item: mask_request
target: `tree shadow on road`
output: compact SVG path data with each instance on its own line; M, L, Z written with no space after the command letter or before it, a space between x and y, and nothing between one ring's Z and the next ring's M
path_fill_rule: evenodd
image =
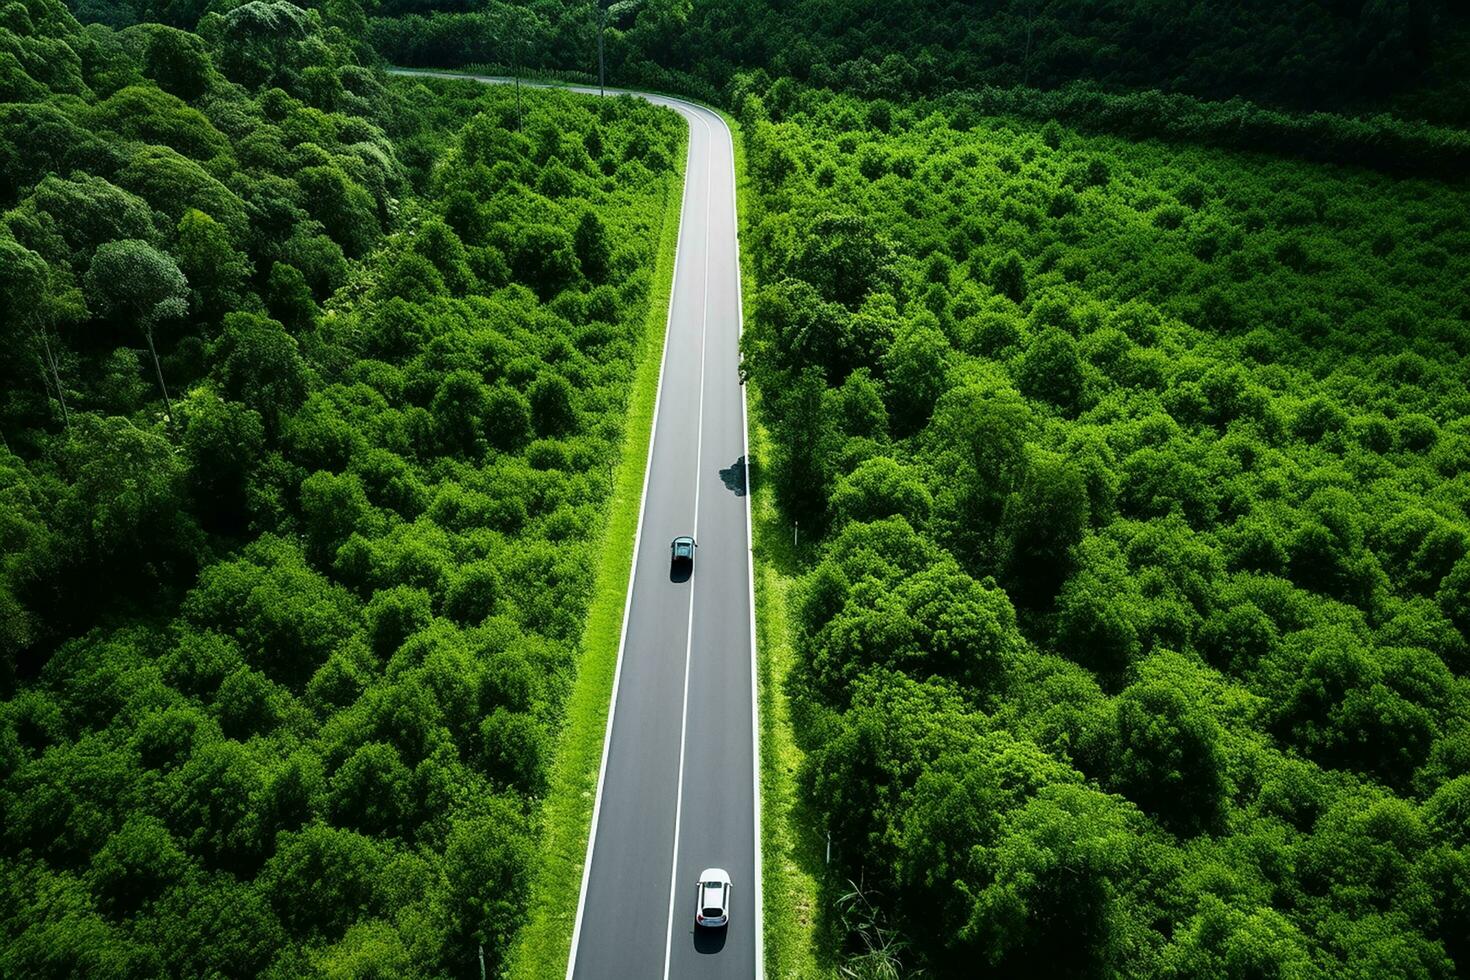
M743 455L727 468L719 470L720 477L725 486L738 497L744 497L747 491L746 478L746 459Z

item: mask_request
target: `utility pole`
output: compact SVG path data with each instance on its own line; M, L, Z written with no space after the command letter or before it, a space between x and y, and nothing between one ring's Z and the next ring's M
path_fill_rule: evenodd
M1023 57L1023 87L1029 85L1029 74L1031 66L1031 51L1034 28L1039 14L1036 0L1028 5L1027 14L1025 46Z
M598 51L599 73L599 87L600 97L605 98L605 73L604 50L604 37L607 9L602 1L598 3L599 14Z
M173 423L171 400L169 396L154 342L153 333L153 326L151 321L145 321L143 330L154 365L158 382L165 404L165 415L170 427Z
M60 379L57 359L49 343L49 331L43 320L38 330L43 346L45 367L50 369L51 375L50 380L54 382L58 402L61 408L66 429L69 435L71 431L69 413ZM43 368L43 385L48 381Z
M643 0L596 0L598 12L598 80L600 97L606 97L605 77L604 34L609 13L618 16L635 11Z
M517 133L522 132L523 124L519 70L519 57L520 39L516 38L512 43L513 70L515 82L517 120Z

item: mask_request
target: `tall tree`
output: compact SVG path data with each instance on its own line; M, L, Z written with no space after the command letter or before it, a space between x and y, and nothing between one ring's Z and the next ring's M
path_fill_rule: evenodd
M0 237L0 328L8 332L2 341L8 349L19 353L28 347L39 364L43 385L49 396L54 393L66 428L70 430L71 422L58 365L57 353L53 348L46 314L51 306L49 283L51 274L42 257L7 237ZM14 358L18 364L24 356Z
M187 313L188 281L171 257L141 240L128 239L103 244L94 256L86 277L88 291L98 302L101 313L121 315L139 328L146 340L169 421L173 420L172 407L155 343L155 328L162 321L181 318Z

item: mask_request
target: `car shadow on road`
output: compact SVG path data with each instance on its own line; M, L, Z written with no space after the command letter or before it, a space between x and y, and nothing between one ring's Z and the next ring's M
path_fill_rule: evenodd
M726 488L733 492L736 496L741 497L745 496L747 491L746 480L746 461L743 455L727 468L719 470L719 475Z
M728 932L728 928L712 929L705 929L695 928L693 934L695 952L708 955L719 953L725 946Z

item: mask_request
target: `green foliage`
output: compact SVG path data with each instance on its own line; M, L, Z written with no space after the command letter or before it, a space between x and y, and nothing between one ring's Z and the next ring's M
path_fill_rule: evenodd
M819 216L791 255L788 273L810 283L823 299L854 308L871 292L891 284L893 276L892 264L894 260L892 245L864 219L853 215L825 214Z
M143 60L144 70L165 91L187 102L196 99L205 92L210 82L212 65L204 42L196 36L180 30L160 26L150 32Z
M892 518L874 525L848 525L840 539L855 546L852 554L830 566L809 595L803 617L813 682L837 700L864 672L878 666L895 668L915 677L952 676L977 691L992 692L1004 689L1020 641L1011 604L997 588L973 581L952 562L906 554L916 537L903 518ZM864 538L877 534L877 541L856 545Z
M1193 686L1193 666L1184 661L1167 662L1168 674L1156 667L1144 667L1145 676L1156 675L1130 685L1116 699L1108 742L1107 770L1120 792L1182 834L1214 828L1220 820L1225 786L1220 727L1206 711L1201 690Z
M760 281L741 351L775 441L764 473L814 561L799 585L791 705L801 714L806 806L834 835L832 927L856 970L1193 976L1454 974L1470 962L1464 817L1470 614L1464 190L1465 138L1465 108L1456 69L1465 15L1442 4L1287 5L838 6L652 3L615 13L607 50L613 77L727 101L742 114L753 180L746 253ZM0 811L0 974L9 975L471 975L478 943L496 973L522 914L536 841L527 814L550 780L549 752L587 597L592 540L648 304L646 276L681 124L648 106L382 79L359 3L78 3L87 31L53 0L28 0L0 13L0 337L13 355L0 366ZM455 6L385 0L370 33L400 63L516 62L581 71L593 24L577 4ZM1412 181L1303 164L1292 156L1422 176Z
M445 610L448 615L468 625L478 625L495 612L503 593L501 577L496 565L488 560L468 564L461 568L451 581L446 594Z
M340 938L347 928L364 913L372 914L380 909L381 898L375 886L385 858L373 841L357 833L316 824L295 834L286 834L277 844L275 855L262 868L260 879L265 894L288 932L298 938L319 936L330 941Z
M540 834L530 815L547 786L588 599L588 568L608 500L603 462L621 443L633 365L651 317L648 267L664 231L683 125L673 113L625 100L600 105L566 93L521 93L531 141L517 132L513 91L390 80L370 69L360 7L259 2L208 12L199 4L107 9L116 25L136 11L182 27L82 28L53 0L0 10L0 90L37 101L0 107L0 339L14 356L0 360L0 948L3 976L471 976L479 943L497 972L523 916ZM456 161L478 139L529 182L551 173L555 200ZM452 196L472 192L475 235L456 232ZM596 132L611 165L595 167L579 147Z
M122 137L160 146L167 146L192 159L205 161L227 150L229 142L202 113L190 107L181 99L152 86L135 85L118 91L96 106L92 114L94 124L113 131Z
M1395 107L1412 116L1463 125L1463 44L1445 41L1464 27L1464 12L1446 3L1345 5L1279 4L1256 0L1221 8L1168 9L1119 3L1100 8L1009 0L983 5L933 6L906 2L872 10L852 4L790 6L761 0L742 4L640 6L608 20L617 41L606 46L608 79L711 98L724 93L736 108L749 90L731 75L765 72L790 87L770 92L769 109L777 119L790 114L794 81L873 100L852 117L878 131L889 131L906 106L926 94L960 89L1004 102L987 114L1015 113L1028 102L1041 121L1063 116L1051 103L1084 103L1063 118L1115 117L1119 125L1149 126L1199 99L1221 100L1233 127L1254 129L1260 116L1284 115L1270 108L1242 114L1242 100L1298 109L1345 110L1362 116ZM461 4L388 0L371 20L373 42L397 63L432 67L476 63L508 75L514 67L571 74L586 82L597 22L575 4L548 2L471 9ZM1046 144L1056 149L1064 131L1054 123ZM1180 130L1192 137L1208 131L1193 120ZM1318 118L1301 135L1324 129ZM1107 100L1127 103L1107 112ZM763 157L752 170L765 175Z
M558 437L570 434L577 423L578 415L573 403L573 389L567 379L557 374L540 375L532 384L527 393L530 406L532 424L537 434L546 437Z
M349 258L359 258L376 243L380 235L373 200L366 190L335 166L307 167L297 174L307 212L321 223L330 237L340 246Z
M912 526L921 527L926 523L932 508L931 495L920 479L909 469L887 457L880 456L864 460L849 474L838 481L832 493L831 502L835 524L849 521L868 522L894 516L904 517Z
M198 544L197 527L188 511L179 507L184 496L185 468L165 437L155 430L138 427L121 418L92 418L79 421L77 438L66 447L71 459L71 482L62 514L69 512L80 532L71 545L77 550L73 559L85 567L159 575L162 570L148 567L156 562L188 561Z
M950 349L947 340L936 326L921 319L898 331L882 361L882 368L887 387L889 416L896 434L906 435L921 429L928 421L938 399L947 387L947 362Z
M299 335L315 325L318 309L309 286L300 270L285 262L276 262L271 268L266 285L265 299L268 310L290 331Z
M779 456L774 460L773 477L784 510L798 520L806 520L809 527L822 521L825 516L828 495L834 478L832 454L834 442L830 418L824 409L825 386L817 372L807 372L780 394L785 427Z
M1058 785L1046 787L1007 817L997 846L983 856L989 881L974 897L972 915L961 931L959 941L982 953L998 969L1044 957L1065 973L1086 973L1118 966L1123 960L1135 924L1109 882L1130 872L1143 858L1143 846L1130 819L1134 814L1113 799L1083 787Z
M1025 270L1020 257L1014 251L993 260L988 271L988 280L993 289L999 294L1008 298L1013 302L1019 304L1024 302L1027 294Z
M1091 509L1083 477L1077 466L1059 455L1036 451L1029 460L1018 490L1007 496L999 533L1001 562L1008 590L1021 601L1037 606L1051 600L1074 566L1071 550L1080 543L1088 527Z
M273 432L284 416L300 405L308 388L307 368L299 353L298 343L278 321L254 313L230 313L225 317L219 337L209 345L208 356L224 394L241 402L272 424Z
M1048 328L1033 336L1018 364L1017 380L1020 390L1029 397L1050 403L1070 415L1075 414L1082 406L1084 383L1081 361L1076 344L1068 334L1055 328Z
M412 775L392 746L377 741L363 746L344 762L331 779L328 801L329 812L334 822L374 836L396 835L411 815Z
M93 857L90 870L91 888L97 894L99 903L115 917L123 918L135 913L144 905L158 899L168 885L189 876L188 859L160 821L150 816L134 814Z
M248 230L248 216L244 202L196 162L168 147L149 145L135 154L117 178L119 185L136 194L173 223L179 221L191 208L203 211L227 227L233 241L244 241Z
M499 960L491 951L503 951L512 932L523 914L527 886L528 842L515 814L499 806L488 815L471 818L455 825L448 838L446 860L450 873L448 902L451 936L467 945L472 942L483 942L487 951L487 968Z
M220 317L241 304L246 282L251 272L251 265L247 257L235 249L224 226L202 211L191 209L180 219L177 228L176 253L179 267L191 286L194 312L209 318Z
M86 264L97 247L109 241L134 239L155 240L160 236L156 218L144 200L101 177L78 173L67 179L47 174L6 218L18 242L38 251L51 262L69 261L75 269Z
M190 975L264 972L287 942L277 917L258 890L224 875L214 876L195 886L174 887L165 894L148 926L157 930L158 945L173 972Z
M753 182L748 241L758 279L741 352L770 441L770 486L785 522L801 521L802 574L793 584L792 670L784 685L801 748L802 819L833 836L832 866L815 869L835 924L828 951L853 976L884 962L943 976L980 972L1171 976L1450 974L1465 967L1461 791L1470 708L1463 691L1470 623L1463 451L1454 437L1470 398L1460 356L1465 302L1463 187L1175 145L1133 144L1028 122L996 91L898 107L752 74L736 81ZM1044 104L1094 104L1073 91L1044 94ZM1406 250L1427 212L1447 216Z
M485 772L496 784L514 787L534 796L544 791L546 776L546 741L534 719L524 713L497 708L481 721L479 731Z
M266 432L259 413L237 402L225 401L206 389L197 389L181 407L184 424L182 447L188 466L190 495L196 512L207 527L238 529L244 526L253 508L252 465L263 453Z
M167 812L171 829L208 867L231 871L239 875L252 875L258 866L266 844L261 835L255 801L263 782L260 764L246 747L236 741L217 741L202 746L179 771L167 797Z
M186 292L188 284L172 258L140 240L124 240L106 243L95 252L86 275L85 285L100 313L120 315L136 322L155 323L172 312L171 304L176 304Z
M605 226L595 212L587 211L579 218L574 237L574 245L582 274L593 283L606 282L611 266L611 248Z

